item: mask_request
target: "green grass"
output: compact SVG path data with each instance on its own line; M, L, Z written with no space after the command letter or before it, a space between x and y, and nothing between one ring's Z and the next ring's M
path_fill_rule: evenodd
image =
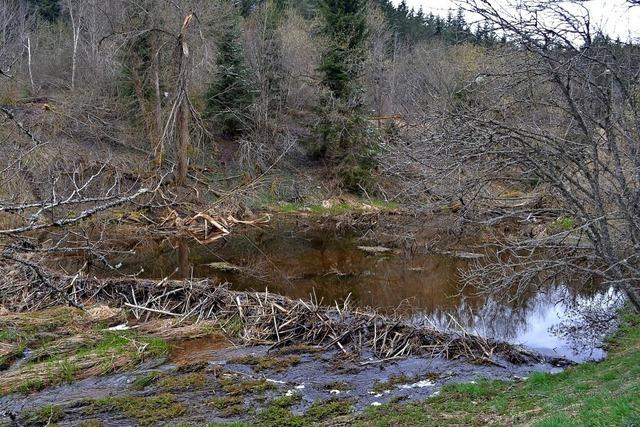
M575 219L567 217L558 217L555 221L551 223L550 228L556 231L567 231L571 230L575 227L577 223Z
M63 407L55 405L45 405L36 410L32 411L27 411L22 415L25 424L30 425L52 425L57 422L61 420L64 416L64 412Z
M138 377L132 382L131 387L133 390L137 390L139 391L143 390L149 386L156 383L161 377L162 373L157 371L155 371L142 375Z
M187 409L183 404L178 401L174 395L166 393L148 397L111 397L95 400L85 411L86 414L91 415L97 413L120 413L129 418L133 418L137 420L138 425L157 425L176 418L184 414Z
M572 426L640 426L640 316L626 315L618 333L609 341L609 356L605 361L588 363L570 368L558 374L536 373L521 383L482 380L475 383L445 386L439 395L423 402L411 404L389 404L369 409L355 420L354 425L367 426L460 425L474 426L495 425Z
M0 396L17 392L28 394L55 385L74 382L86 373L77 366L82 362L93 359L100 370L100 375L105 375L119 369L128 369L147 359L169 354L170 346L165 340L144 336L134 331L102 332L89 331L90 335L83 335L80 325L68 326L74 316L61 316L66 313L62 311L55 312L50 311L34 315L34 319L49 313L57 314L55 330L61 324L70 330L60 331L60 340L35 338L41 331L29 332L35 324L20 319L20 324L14 325L12 329L18 337L32 337L30 338L20 338L19 342L29 342L33 349L41 352L42 356L30 361L18 369L24 372L41 372L41 378L34 379L32 374L20 382L0 382ZM10 357L0 361L0 366L6 366L24 351L24 347L20 343ZM77 346L65 347L65 341L71 333L76 333L80 342ZM2 335L6 338L15 336L12 332ZM51 326L44 324L41 329L49 330Z

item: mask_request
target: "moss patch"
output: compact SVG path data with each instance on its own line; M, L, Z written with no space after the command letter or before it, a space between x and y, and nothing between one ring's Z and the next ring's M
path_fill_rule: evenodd
M347 415L351 413L354 401L350 399L331 399L319 402L315 402L310 406L305 415L308 419L315 421L321 421L341 416Z
M207 378L205 373L199 372L195 372L179 376L167 376L161 379L158 383L159 388L166 391L175 391L192 390L203 389L207 383Z
M160 372L154 371L138 377L132 382L131 387L134 390L143 390L147 387L156 383L160 379L162 374Z
M139 425L153 425L171 420L183 415L186 411L186 407L181 403L177 399L173 394L165 393L151 397L135 397L131 396L113 397L95 400L90 406L89 413L101 412L104 413L119 413L128 418L135 419Z
M351 384L344 382L337 381L335 382L328 383L323 386L323 389L330 391L331 390L337 390L342 392L347 391L355 389L354 388Z
M255 379L240 381L237 376L231 376L220 379L220 384L224 392L233 396L237 396L255 394L261 394L268 390L272 390L276 388L274 384L263 379Z
M61 420L64 416L64 411L63 407L55 405L46 405L36 410L23 413L21 417L26 425L51 425Z
M244 356L233 358L228 363L246 365L252 366L254 370L259 371L270 370L274 372L284 372L292 366L299 364L301 360L300 356L296 355L291 355L284 357L280 357L266 356L262 357L250 356Z
M241 415L244 411L244 398L240 396L222 396L218 397L211 398L207 403L207 405L215 409L224 417L228 417Z

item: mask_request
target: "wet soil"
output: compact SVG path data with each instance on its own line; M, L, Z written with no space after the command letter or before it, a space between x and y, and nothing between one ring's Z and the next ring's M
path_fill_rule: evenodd
M482 366L439 358L410 358L384 363L368 363L367 359L356 361L335 352L317 351L300 353L298 349L292 349L296 362L281 370L279 361L291 360L287 351L269 352L266 346L244 348L224 347L230 343L216 338L211 340L201 339L183 342L168 363L150 361L131 372L84 380L48 389L25 396L13 395L0 399L0 412L6 416L0 419L0 425L11 425L9 415L17 415L33 409L55 405L63 410L57 425L79 425L77 423L97 420L108 426L130 425L147 422L116 410L102 412L94 409L109 399L127 397L132 399L171 394L176 400L175 405L182 405L189 409L163 421L172 423L185 422L194 423L255 420L271 402L284 397L295 397L290 410L295 414L303 414L315 403L333 399L349 399L352 411L360 411L369 406L391 401L418 399L433 395L445 384L450 383L475 381L480 378L501 379L516 379L525 377L534 371L559 371L550 365L513 365L503 361L500 365ZM243 411L230 415L224 408L214 409L211 405L212 398L227 398L230 394L240 398ZM264 369L255 364L242 364L238 362L252 359L269 361L268 368ZM151 374L160 378L141 389L136 384ZM185 358L187 348L194 357ZM242 390L243 383L247 385L247 390Z

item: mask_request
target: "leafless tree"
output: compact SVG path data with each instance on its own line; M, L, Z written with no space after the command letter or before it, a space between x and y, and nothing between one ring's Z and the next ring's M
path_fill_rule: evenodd
M447 134L454 152L466 152L465 165L472 159L490 161L496 173L485 185L509 179L548 185L549 195L559 202L554 210L535 210L533 206L513 206L501 213L501 218L509 217L527 221L556 216L560 226L505 245L495 254L494 261L469 274L468 279L477 283L483 282L493 288L549 280L566 280L582 276L622 291L636 308L640 310L640 118L640 108L635 92L640 82L637 74L640 52L636 46L609 42L594 26L583 3L578 1L549 2L543 1L522 2L505 7L488 0L468 0L465 7L505 33L510 41L510 66L489 68L455 92L457 100L451 111Z

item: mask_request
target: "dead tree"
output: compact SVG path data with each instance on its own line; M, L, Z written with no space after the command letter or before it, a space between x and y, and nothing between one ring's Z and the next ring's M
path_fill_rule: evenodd
M176 62L178 66L178 75L176 91L176 100L174 106L176 112L175 123L176 128L175 133L176 159L177 166L176 173L176 184L181 186L185 184L188 171L188 153L190 142L190 120L191 114L188 96L189 72L189 48L187 42L187 32L193 16L189 14L185 19L179 35L177 39L177 49Z

